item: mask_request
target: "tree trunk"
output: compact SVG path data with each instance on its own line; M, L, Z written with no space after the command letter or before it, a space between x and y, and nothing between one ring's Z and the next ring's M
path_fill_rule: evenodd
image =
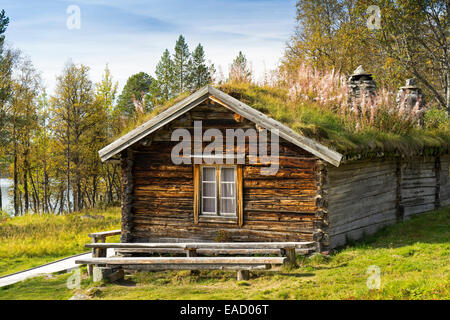
M96 204L97 185L97 178L95 174L92 178L93 180L92 184L93 182L92 200L92 207L94 208Z
M23 208L22 197L22 193L18 193L18 198L19 212L19 216L23 216Z
M48 176L49 175L45 174L44 179L44 200L43 198L44 204L44 213L48 213L51 209L50 206L51 206L49 197L48 192Z
M446 77L446 97L447 111L447 115L450 116L450 73L448 70Z
M58 214L61 214L62 213L64 208L63 209L64 203L64 190L61 190L60 201L59 207ZM69 200L69 197L68 198ZM69 205L70 207L70 204Z
M17 216L19 215L18 190L18 178L17 165L17 161L16 146L14 151L13 170L13 193L14 211L14 215Z
M67 125L67 160L66 158L67 164L67 169L66 167L67 173L66 171L67 179L67 209L69 213L71 212L70 195L70 131L69 122Z
M2 210L2 186L0 182L0 213Z
M49 208L48 189L48 176L47 172L46 159L44 159L44 166L43 170L44 180L44 186L43 205L43 209L44 213L45 213L49 212Z
M76 190L74 190L74 210L75 212L79 212L82 208L82 199L81 184L79 175L77 173L76 182Z
M29 174L30 178L32 187L33 189L33 201L34 211L35 213L39 213L40 211L40 205L38 192L35 185L31 171L30 169Z
M24 195L24 209L25 214L28 213L29 209L29 201L28 182L28 176L26 168L27 166L26 161L25 159L24 168L23 177Z
M107 200L108 205L112 203L113 201L113 184L112 180L114 177L114 171L111 179L110 167L109 164L106 164L107 167L106 168L108 185Z

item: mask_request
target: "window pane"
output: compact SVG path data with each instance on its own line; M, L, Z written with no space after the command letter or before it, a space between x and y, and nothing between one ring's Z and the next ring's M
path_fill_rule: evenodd
M235 197L235 183L222 183L221 186L221 196L224 197Z
M221 202L221 213L226 214L235 214L235 199L223 199L222 197Z
M202 196L207 197L213 197L217 196L215 194L216 190L215 189L216 187L214 182L204 182L203 185L203 192Z
M204 167L203 170L203 181L216 181L216 168L212 167Z
M215 198L203 198L203 213L216 213L216 208L215 210L216 202Z
M232 182L234 181L235 173L234 175L235 170L232 166L231 168L222 168L221 171L221 181L227 181Z
M220 204L221 202L220 212L223 214L236 214L236 196L235 173L235 167L221 167L221 190L220 197L221 195Z

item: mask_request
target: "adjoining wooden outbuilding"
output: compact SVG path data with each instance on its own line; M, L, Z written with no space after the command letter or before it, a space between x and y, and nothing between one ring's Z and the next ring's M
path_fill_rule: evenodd
M99 151L102 161L120 161L122 170L123 195L122 202L122 229L121 242L198 241L316 241L319 250L324 251L343 245L350 239L356 240L381 228L419 213L450 205L449 158L448 152L427 156L422 155L389 157L381 156L374 159L352 160L324 145L295 131L291 128L212 86L207 86L169 108ZM194 134L195 121L201 121L202 137L208 129L218 129L225 138L227 129L254 129L258 134L258 141L271 141L270 137L262 136L263 128L279 134L278 171L272 175L262 175L260 169L268 166L264 159L249 154L252 141L245 141L245 163L239 163L239 156L228 158L224 155L215 155L216 160L220 158L224 164L212 164L191 144L190 155L191 164L173 164L172 153L179 141L172 141L172 133L181 127ZM202 150L211 142L201 141Z

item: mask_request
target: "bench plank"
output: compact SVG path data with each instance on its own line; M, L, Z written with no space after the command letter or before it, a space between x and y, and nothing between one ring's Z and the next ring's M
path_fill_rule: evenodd
M252 255L257 254L280 255L280 249L197 249L197 254L202 255ZM159 253L182 254L186 253L186 249L176 248L116 248L115 251L117 253L144 253L148 254ZM295 249L295 253L301 255L307 254L315 248Z
M114 248L118 249L123 248L168 248L191 249L283 249L296 248L300 249L309 247L315 244L314 242L235 242L231 243L94 243L86 244L85 247L90 248Z
M287 257L152 257L148 258L138 257L134 257L118 258L113 257L109 258L90 258L78 260L75 261L76 264L95 264L118 265L147 265L154 264L158 265L167 264L184 265L182 264L191 265L201 265L203 264L212 265L216 264L221 265L246 265L283 264L287 261Z
M121 265L122 269L128 270L151 271L177 270L215 270L230 271L247 270L251 271L266 270L277 271L276 269L272 269L272 265L206 265L192 265L188 264L178 265L166 265L151 264L149 265Z
M101 238L111 236L119 235L121 234L121 230L110 230L112 231L108 231L93 233L91 233L90 232L89 237Z

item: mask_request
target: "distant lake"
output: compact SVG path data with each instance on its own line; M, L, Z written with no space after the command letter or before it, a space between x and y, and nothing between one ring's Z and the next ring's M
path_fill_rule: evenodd
M2 193L2 210L12 215L14 212L12 195L13 181L12 179L0 178L0 185ZM72 207L73 205L73 199L72 190L71 193L70 191ZM55 210L58 211L59 205L56 205L56 206ZM64 203L64 209L66 209L67 205L68 204ZM52 201L56 200L52 198L51 201ZM31 207L30 210L31 212Z
M12 201L10 192L13 185L13 183L12 179L0 179L0 185L2 193L2 210L7 212L11 214L13 213Z

